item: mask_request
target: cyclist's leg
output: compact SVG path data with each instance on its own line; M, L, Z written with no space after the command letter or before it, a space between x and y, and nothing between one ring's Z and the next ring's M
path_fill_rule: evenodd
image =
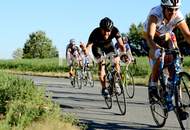
M149 58L150 62L151 70L152 70L149 81L148 88L149 93L151 97L154 96L158 97L157 87L158 85L158 75L160 62L158 58L157 60L150 59Z
M73 77L74 76L74 72L73 67L74 69L73 64L73 62L71 62L69 66L69 77Z
M94 56L97 62L98 66L98 76L101 84L102 90L101 92L104 97L105 95L105 97L109 95L108 90L106 88L106 82L105 77L106 79L105 69L105 65L102 65L106 63L102 63L101 58L102 55L103 57L103 53L101 49L97 47L93 46L92 47L92 53Z
M108 94L107 90L106 89L106 78L105 80L106 76L105 69L105 65L102 65L102 63L99 63L98 66L98 70L99 70L98 74L99 78L102 88L102 94L103 96L107 96Z

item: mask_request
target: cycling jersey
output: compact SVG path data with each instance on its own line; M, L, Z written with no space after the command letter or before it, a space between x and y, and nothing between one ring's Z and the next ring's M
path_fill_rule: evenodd
M107 40L105 40L101 32L101 28L99 27L97 28L95 28L90 35L89 38L87 46L92 43L93 44L92 47L92 52L95 58L100 58L100 57L102 54L102 52L107 53L105 54L112 52L116 52L115 49L114 44L113 46L112 40L113 38L117 39L121 37L121 35L119 31L116 27L113 27L113 28L110 35Z
M158 35L163 35L163 34L172 32L172 31L178 23L179 23L184 20L184 18L180 10L177 10L176 15L175 17L170 20L167 24L165 23L164 22L164 18L163 9L161 5L160 5L158 6L157 6L151 9L151 10L144 24L144 31L147 32L148 22L150 16L152 15L156 17L157 18L156 31L158 33L160 34Z
M67 63L70 67L72 64L74 59L75 60L80 61L81 59L79 49L80 48L75 45L73 45L69 44L66 49L66 55Z

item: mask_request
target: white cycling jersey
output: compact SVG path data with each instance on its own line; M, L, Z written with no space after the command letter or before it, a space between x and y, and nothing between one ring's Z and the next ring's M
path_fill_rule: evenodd
M184 16L182 14L180 10L177 10L177 13L175 17L173 18L166 24L165 25L164 21L163 9L160 4L159 6L153 7L149 13L149 14L145 22L144 23L144 31L147 32L148 22L149 17L152 15L156 16L158 21L157 22L156 26L156 30L160 35L164 35L163 34L172 32L172 31L178 23L179 23L184 20Z

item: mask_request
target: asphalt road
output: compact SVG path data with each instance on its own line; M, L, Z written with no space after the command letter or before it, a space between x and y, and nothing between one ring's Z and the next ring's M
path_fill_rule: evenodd
M112 109L107 109L105 104L104 99L100 94L100 86L99 82L95 82L95 86L92 88L87 86L82 88L83 89L73 88L70 84L70 79L58 78L24 76L33 80L36 85L42 85L46 87L47 93L52 93L52 100L60 103L61 110L65 113L73 113L79 118L81 122L88 124L90 130L148 130L156 129L167 130L180 130L180 127L175 115L174 112L170 112L168 118L164 127L162 128L157 128L155 123L153 120L149 106L147 92L147 88L142 86L136 86L134 99L127 99L127 112L125 116L120 115L120 112L116 102L113 103ZM187 124L190 129L190 120L188 120Z

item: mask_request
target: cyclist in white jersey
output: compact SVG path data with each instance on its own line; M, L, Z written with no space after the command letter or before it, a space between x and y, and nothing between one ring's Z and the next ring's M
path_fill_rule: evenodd
M181 0L161 0L161 5L152 8L144 24L144 38L146 39L148 47L149 47L149 58L150 64L152 71L149 84L149 91L150 95L153 94L157 94L157 88L156 90L158 78L159 64L160 48L168 48L166 49L173 48L178 48L176 38L174 33L172 32L174 28L178 27L189 44L190 42L190 32L186 22L180 10ZM168 56L167 58L166 56L165 62L168 62L172 61L172 57Z

